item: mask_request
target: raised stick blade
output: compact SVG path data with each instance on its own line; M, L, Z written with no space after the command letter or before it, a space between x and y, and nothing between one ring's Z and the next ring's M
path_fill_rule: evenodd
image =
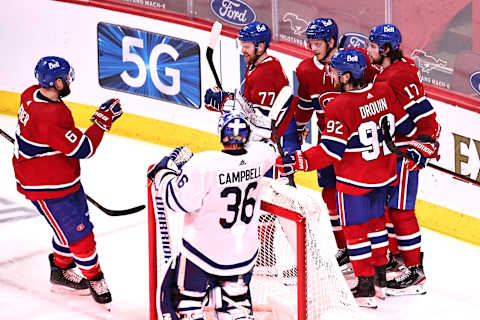
M208 47L212 49L212 50L215 48L217 40L220 34L222 29L222 25L220 22L216 21L213 25L211 29L210 39L209 40Z

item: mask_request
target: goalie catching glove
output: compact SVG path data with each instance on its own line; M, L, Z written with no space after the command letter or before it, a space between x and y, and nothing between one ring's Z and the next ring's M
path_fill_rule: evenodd
M179 174L182 168L185 164L193 155L192 151L185 146L181 146L176 148L167 156L166 156L149 171L148 170L147 177L154 182L156 174L163 169L167 169L174 172L175 174Z
M234 97L233 93L229 92L223 91L218 87L212 87L214 88L207 89L207 90L204 97L205 104L205 108L211 111L219 112L223 113L223 108L226 102L234 99Z
M440 157L438 153L439 145L438 141L434 141L429 137L418 136L417 140L408 141L405 152L408 158L407 165L408 170L418 170L426 167L428 163L431 159L439 160Z
M293 174L297 171L308 171L308 164L307 160L304 156L303 152L301 150L297 150L293 152L287 152L282 159L282 157L277 158L276 162L276 166L278 169L281 177L285 177L289 176Z
M119 99L110 99L101 105L97 111L93 114L90 120L100 127L103 131L108 131L111 129L112 123L120 117L123 113Z

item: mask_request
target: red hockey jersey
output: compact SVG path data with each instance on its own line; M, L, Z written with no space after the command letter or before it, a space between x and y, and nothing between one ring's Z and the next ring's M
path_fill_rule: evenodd
M328 103L325 112L325 129L322 133L320 144L306 151L305 156L309 165L309 170L322 168L333 163L337 181L336 189L351 195L362 195L374 189L384 187L396 183L397 176L396 169L396 156L390 152L384 143L380 125L382 119L386 117L391 127L391 134L396 130L407 137L415 134L416 129L412 120L398 102L391 88L385 83L368 84L364 89L344 92Z
M80 185L80 166L79 159L87 158L93 155L103 136L104 131L93 123L84 134L79 129L75 127L72 115L68 107L61 101L52 101L42 95L39 86L35 85L28 88L22 93L20 106L18 112L18 123L15 138L14 156L12 160L16 178L18 191L31 200L42 200L63 197L79 189Z
M317 123L319 130L319 134L325 128L324 115L325 105L341 92L334 87L331 68L328 64L323 64L314 56L301 61L296 70L296 74L298 81L298 92L299 102L295 114L295 118L299 127L306 125L310 120L315 110L317 117ZM374 66L370 64L370 60L364 49L354 48L362 52L367 59L367 67L364 76L367 82L372 82L379 71ZM312 102L318 98L318 104ZM320 142L320 135L318 140Z
M245 72L244 89L243 94L247 101L253 104L257 108L266 116L267 116L276 98L284 87L289 85L289 82L279 61L275 57L268 56L261 63L254 67L249 63ZM277 121L277 128L279 136L283 135L293 117L294 112L294 108L285 108L285 110L281 112Z
M436 118L436 114L432 106L426 98L423 85L420 80L419 71L413 60L405 57L401 60L395 62L386 68L382 70L375 80L377 82L386 81L391 87L400 103L409 114L417 126L417 135L427 135L435 139L439 136L439 127ZM410 139L397 136L397 141L405 141Z

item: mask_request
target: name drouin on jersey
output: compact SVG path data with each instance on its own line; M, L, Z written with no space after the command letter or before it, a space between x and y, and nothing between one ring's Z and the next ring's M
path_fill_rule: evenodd
M388 109L385 97L380 99L376 100L366 105L362 106L359 107L359 109L362 119L365 119L367 117L369 117L386 110Z
M233 183L238 183L259 178L261 176L260 172L261 172L260 166L256 168L246 169L237 171L220 173L218 176L220 185L228 184Z

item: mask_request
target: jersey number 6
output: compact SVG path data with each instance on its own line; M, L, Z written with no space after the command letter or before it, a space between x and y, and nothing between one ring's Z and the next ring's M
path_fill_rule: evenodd
M219 221L220 225L225 229L229 229L234 225L237 220L240 209L241 209L241 215L240 219L246 224L250 223L253 216L256 199L252 197L248 198L249 193L251 189L255 190L257 186L257 182L252 182L246 187L245 191L245 195L246 196L242 197L242 191L238 186L224 188L220 195L223 198L227 198L231 194L235 194L235 203L227 205L227 210L234 212L234 217L231 222L224 218L220 218ZM247 207L251 207L250 211L250 215L247 214Z

